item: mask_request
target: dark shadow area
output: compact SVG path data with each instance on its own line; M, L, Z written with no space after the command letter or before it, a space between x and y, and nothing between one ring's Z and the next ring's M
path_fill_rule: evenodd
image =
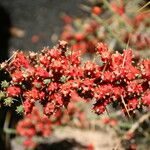
M8 55L9 41L11 34L10 36L11 21L9 13L6 11L4 7L0 5L0 63L6 60L7 58L8 60ZM3 129L4 121L5 121L5 117L7 109L5 108L1 108L0 111L0 128ZM6 149L5 144L5 136L3 132L4 131L0 131L0 150L4 150ZM4 80L9 80L9 75L7 74L2 70L0 70L0 82Z
M49 144L39 144L36 148L35 150L73 150L75 148L81 148L79 149L83 148L83 149L88 147L85 146L73 139L65 139L63 140Z
M1 62L7 59L8 57L8 49L9 45L10 33L11 22L9 13L0 5L0 62Z

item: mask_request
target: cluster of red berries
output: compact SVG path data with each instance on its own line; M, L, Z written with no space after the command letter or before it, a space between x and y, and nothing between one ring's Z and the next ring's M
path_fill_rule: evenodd
M143 60L139 62L135 62L133 58L132 50L128 49L129 50L124 50L123 54L116 52L112 54L108 49L106 45L105 45L101 43L97 45L97 50L100 55L103 62L103 64L101 67L101 74L99 78L95 80L97 80L97 84L95 90L95 96L94 96L97 100L95 107L97 113L102 113L105 109L105 105L106 107L109 103L114 102L121 103L119 104L124 106L126 112L129 114L129 112L141 107L141 103L143 105L150 106L150 99L149 95L150 91L149 89L150 85L149 79L150 81L150 60Z
M24 117L24 119L18 122L16 130L18 135L23 136L21 137L25 137L25 139L23 143L24 146L28 148L32 148L36 146L36 142L38 141L34 140L34 137L38 136L39 137L46 137L50 136L52 131L51 126L51 122L49 118L47 116L43 115L40 114L38 109L34 108L31 114L28 114L28 115Z
M4 88L5 96L12 99L19 99L22 103L24 110L25 114L31 113L32 109L37 102L42 104L43 108L44 114L49 115L56 111L59 107L63 106L67 106L68 103L71 97L71 93L78 88L78 83L83 76L82 71L80 65L80 60L78 52L69 54L69 52L67 49L67 43L61 40L58 45L52 49L45 48L40 54L35 53L31 52L27 57L23 52L18 52L15 56L11 61L11 62L4 65L6 71L9 72L11 79L7 87Z
M117 104L122 107L124 112L129 114L131 112L144 106L150 106L150 92L149 88L150 84L150 60L143 60L139 62L134 61L132 52L130 49L124 50L123 55L118 52L112 53L105 44L99 43L96 48L97 53L100 55L100 59L101 65L97 64L96 62L88 61L81 65L79 53L75 52L70 53L66 42L60 41L58 45L51 49L46 48L39 54L31 52L27 57L23 52L18 52L14 58L12 59L10 63L5 64L5 70L10 73L11 80L8 86L3 89L5 96L9 98L13 101L13 99L19 99L22 103L24 110L25 114L31 113L33 108L37 102L43 106L43 110L44 114L49 115L53 113L58 111L63 106L67 107L72 98L72 93L76 92L79 96L87 101L94 100L95 103L93 108L97 114L101 114L106 110L106 106L112 103Z

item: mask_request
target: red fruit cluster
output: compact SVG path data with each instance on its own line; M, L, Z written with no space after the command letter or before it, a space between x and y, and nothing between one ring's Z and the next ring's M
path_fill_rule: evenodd
M14 58L12 59L10 63L6 64L6 71L10 73L11 80L8 87L3 89L6 93L6 96L15 99L19 99L22 104L24 109L24 113L27 114L31 113L33 108L38 101L43 107L43 111L45 115L50 115L58 110L61 106L66 106L70 100L72 92L77 91L82 78L84 81L84 76L82 68L80 65L81 64L78 52L70 53L67 47L67 43L63 41L59 41L61 42L55 47L51 49L45 48L41 53L37 54L32 52L27 56L22 52L18 52Z
M95 110L98 114L104 112L106 107L109 103L116 102L121 106L124 107L124 111L128 113L132 111L141 107L141 105L145 105L150 106L149 103L149 91L150 83L149 85L150 75L150 60L143 60L140 62L135 62L133 57L132 50L128 49L123 51L123 54L117 53L119 52L112 53L108 50L107 46L101 43L97 45L97 50L100 55L101 55L101 59L103 63L99 72L100 76L97 78L95 78L96 86L94 91L94 97L97 101L94 107Z
M71 100L73 93L77 93L80 97L88 101L92 100L96 101L93 108L97 114L101 114L106 110L106 106L112 103L117 104L122 107L123 111L129 115L129 113L143 106L150 106L150 102L149 98L150 92L149 88L150 84L150 60L143 60L139 62L135 62L131 49L125 50L122 55L118 52L112 53L105 44L99 43L96 48L98 55L100 55L100 59L101 65L97 64L96 62L88 61L81 65L79 54L78 52L69 53L66 42L60 41L58 45L51 49L45 48L40 54L31 53L27 56L21 52L17 53L15 57L5 68L9 73L12 79L10 83L9 87L5 88L6 95L9 97L22 100L23 105L25 114L31 113L34 105L38 102L43 106L43 110L44 114L49 115L59 110L63 106L67 107L68 104Z
M23 143L25 147L35 147L36 145L36 141L34 141L34 137L37 136L43 137L47 137L51 135L51 131L52 131L51 127L51 123L50 119L46 116L44 115L40 115L39 111L38 110L34 108L31 114L28 114L28 115L24 117L24 119L18 122L16 130L18 135L25 137L25 141Z

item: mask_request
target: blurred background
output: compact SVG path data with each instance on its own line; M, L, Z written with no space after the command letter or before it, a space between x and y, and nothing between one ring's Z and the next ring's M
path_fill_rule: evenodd
M1 46L2 49L4 49L0 52L7 51L9 43L9 49L10 51L17 50L30 50L35 51L40 50L45 46L49 46L51 47L58 39L58 35L61 33L62 29L63 21L62 23L61 17L62 13L65 13L72 16L77 16L79 17L84 15L85 14L80 8L79 10L79 5L85 1L83 0L32 0L32 2L29 0L24 1L18 0L0 0L0 19L1 17L0 24L0 31L1 35L0 33L1 40L0 38L0 43L7 46Z

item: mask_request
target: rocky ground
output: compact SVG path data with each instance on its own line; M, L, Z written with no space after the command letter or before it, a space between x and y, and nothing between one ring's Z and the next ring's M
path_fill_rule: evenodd
M110 129L109 130L105 130L103 129L92 131L94 130L83 130L76 128L69 127L65 127L63 128L58 128L50 138L46 141L43 142L46 144L42 144L37 147L36 150L78 150L87 150L85 147L88 145L90 146L91 145L95 148L93 149L95 150L123 150L123 149L120 144L120 142L114 131ZM19 140L18 139L14 139L11 144L12 148L12 150L26 150L19 144ZM92 149L90 149L88 150L94 150Z

